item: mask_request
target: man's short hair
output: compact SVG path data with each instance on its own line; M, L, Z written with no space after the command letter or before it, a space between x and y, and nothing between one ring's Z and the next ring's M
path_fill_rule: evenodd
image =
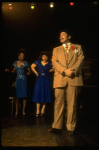
M72 36L71 29L62 29L61 28L60 33L62 32L66 32L69 38L70 35L71 36Z

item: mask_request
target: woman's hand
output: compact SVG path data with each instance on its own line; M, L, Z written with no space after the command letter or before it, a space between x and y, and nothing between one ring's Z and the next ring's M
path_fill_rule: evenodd
M50 69L49 72L53 72L54 70L55 69Z
M9 69L5 69L5 72L10 72L10 70Z
M27 69L26 75L31 75L31 72L30 67L25 68Z
M36 73L36 77L37 76L40 74Z
M9 72L14 73L16 72L15 66L12 71L8 69L5 69L5 72Z
M31 73L29 72L27 72L26 75L31 75Z

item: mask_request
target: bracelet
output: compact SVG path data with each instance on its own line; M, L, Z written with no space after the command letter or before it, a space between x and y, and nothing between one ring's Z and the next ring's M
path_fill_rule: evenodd
M35 74L38 75L38 73Z

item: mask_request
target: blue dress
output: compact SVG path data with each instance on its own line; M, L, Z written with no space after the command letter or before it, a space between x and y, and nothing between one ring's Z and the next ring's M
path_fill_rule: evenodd
M28 86L27 79L25 71L26 71L26 67L29 66L28 62L26 60L24 63L20 68L17 66L17 62L16 60L13 64L13 65L15 68L17 73L16 80L15 90L16 94L16 98L28 98L26 97L30 96L30 94Z
M50 62L48 62L44 67L41 62L41 61L38 60L33 63L37 65L38 73L40 75L38 75L35 83L33 97L32 96L32 101L36 103L51 103L51 98L52 84L52 80L51 76L49 72L50 67L52 67L52 63Z

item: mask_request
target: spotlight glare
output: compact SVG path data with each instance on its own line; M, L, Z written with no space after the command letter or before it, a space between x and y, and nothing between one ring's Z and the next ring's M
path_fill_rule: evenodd
M31 9L34 9L34 6L31 6Z
M50 8L53 8L54 7L54 3L52 2L50 2Z
M73 6L75 4L72 2L70 2L70 5Z
M94 4L98 4L98 2L94 2Z
M9 9L12 9L12 4L10 2L9 7Z
M32 9L36 8L33 6L36 4L32 3L31 5L31 9Z

